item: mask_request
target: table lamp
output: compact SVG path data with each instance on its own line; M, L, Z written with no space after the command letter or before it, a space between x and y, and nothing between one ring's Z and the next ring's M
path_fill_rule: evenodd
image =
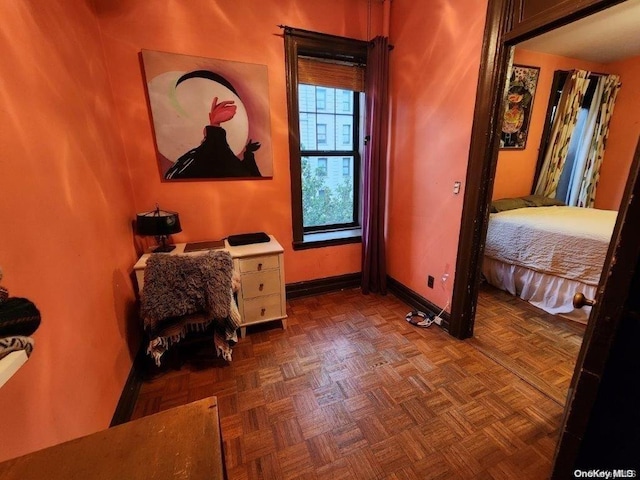
M143 236L155 236L160 245L151 252L156 253L164 253L172 251L175 247L174 245L167 245L167 236L173 234L178 233L182 231L180 224L178 212L174 212L161 210L157 204L156 209L148 212L138 213L136 219L136 234Z

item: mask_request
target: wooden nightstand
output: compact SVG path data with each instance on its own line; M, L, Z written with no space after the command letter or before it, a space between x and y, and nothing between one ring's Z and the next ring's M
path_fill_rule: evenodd
M247 326L275 320L282 320L282 325L286 330L286 305L284 271L283 248L272 235L270 242L252 244L240 246L231 246L225 240L225 248L231 253L234 263L234 269L240 274L241 286L237 296L239 310L242 318L241 336L245 335Z
M277 320L282 320L282 325L286 330L286 308L283 249L274 237L270 236L270 242L259 243L239 246L231 246L225 239L225 248L232 256L235 270L240 276L241 285L237 295L238 308L242 319L240 332L241 336L245 336L247 326ZM141 292L144 284L144 271L149 254L144 254L134 266L138 287ZM185 243L177 244L175 249L169 253L159 255L197 255L206 251L184 253Z

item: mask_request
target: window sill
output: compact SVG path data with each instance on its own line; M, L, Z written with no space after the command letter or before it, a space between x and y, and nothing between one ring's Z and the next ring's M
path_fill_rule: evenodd
M321 232L304 234L302 241L293 241L293 250L299 250L332 246L355 243L359 243L362 241L361 232L361 228L356 228L352 229L348 229L325 232Z

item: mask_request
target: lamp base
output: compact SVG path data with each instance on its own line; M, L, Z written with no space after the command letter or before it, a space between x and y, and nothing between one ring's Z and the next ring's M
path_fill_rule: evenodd
M166 253L170 252L176 248L174 245L168 245L164 244L166 245L161 245L154 249L153 249L151 253Z

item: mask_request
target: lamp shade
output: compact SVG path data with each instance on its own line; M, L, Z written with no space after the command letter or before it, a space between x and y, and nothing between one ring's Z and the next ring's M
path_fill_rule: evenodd
M175 212L160 210L158 206L156 209L151 211L137 214L136 221L136 233L143 236L165 236L181 232L182 231L178 213Z

